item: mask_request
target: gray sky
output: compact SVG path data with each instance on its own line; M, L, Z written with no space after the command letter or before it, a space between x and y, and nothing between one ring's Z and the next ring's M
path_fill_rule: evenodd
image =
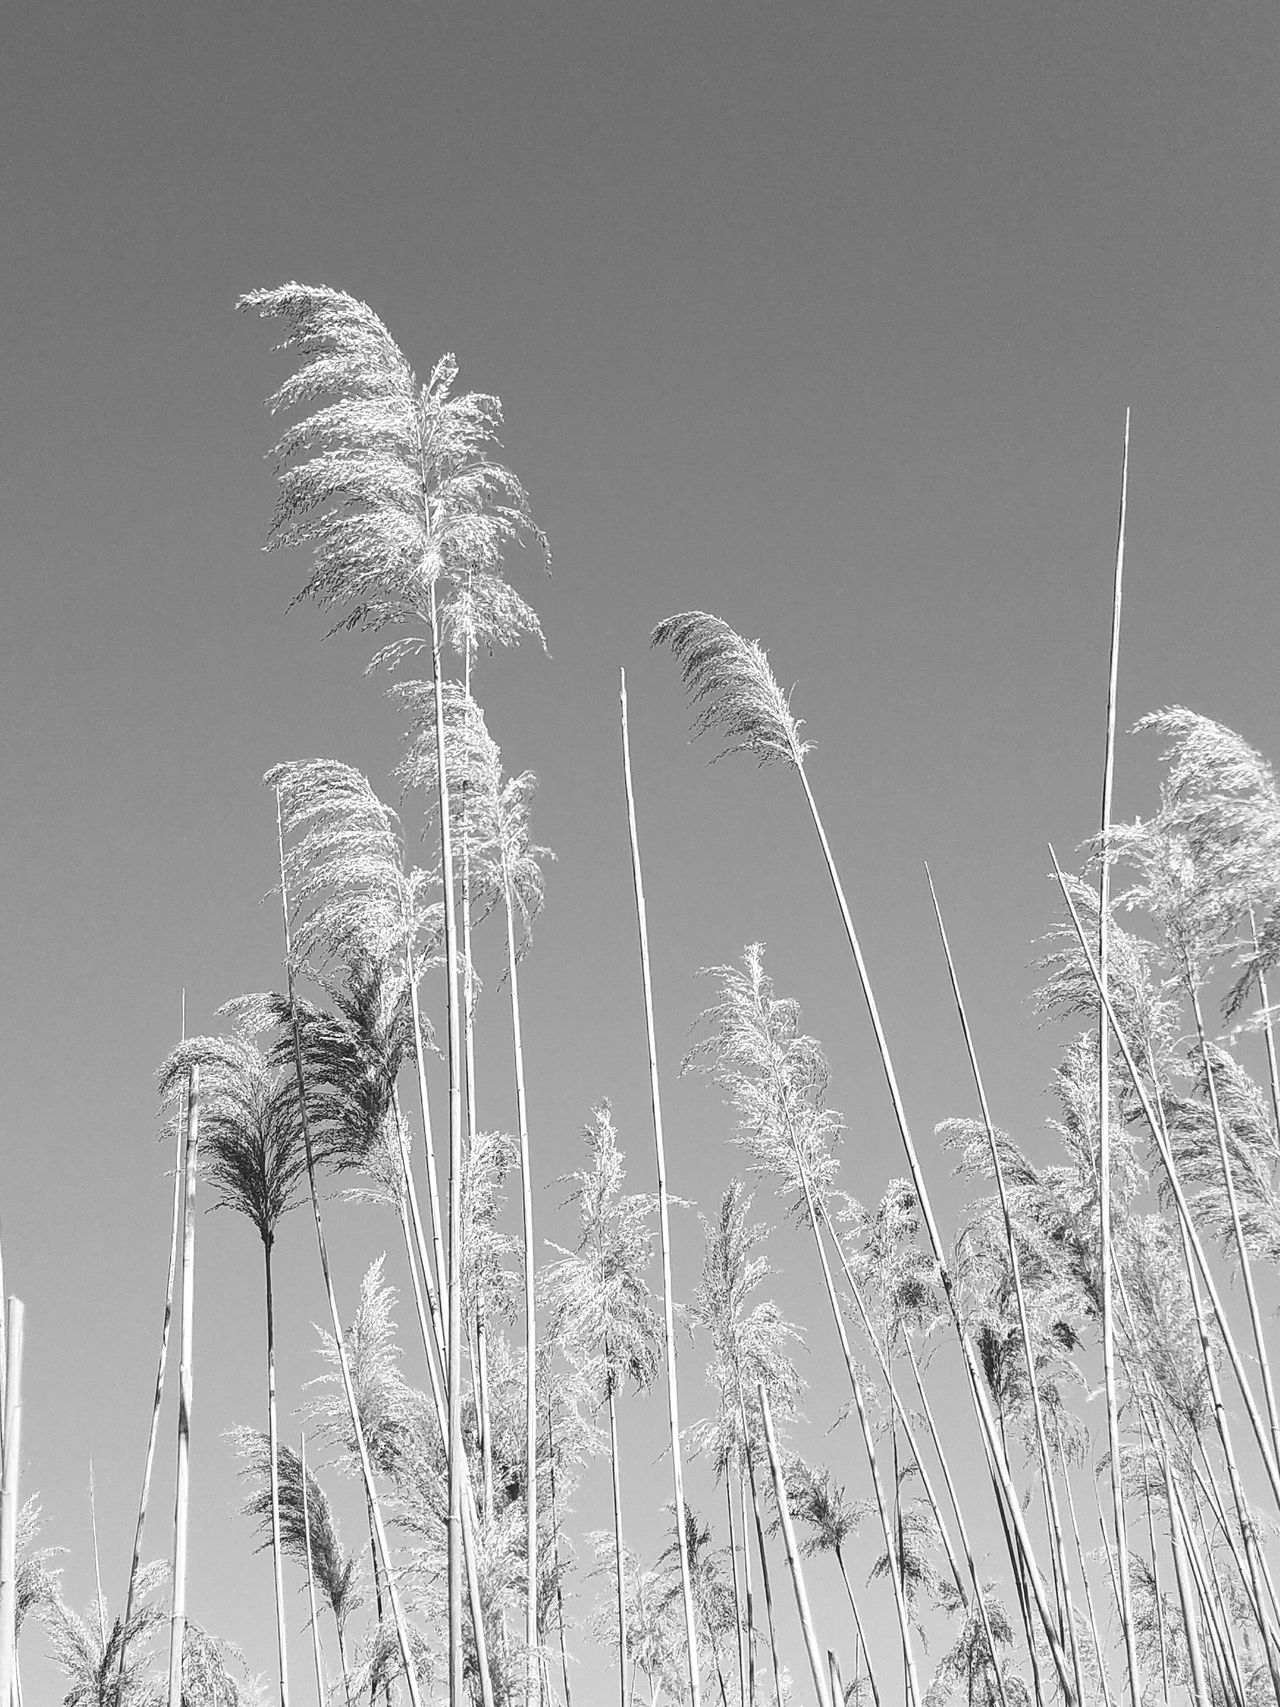
M336 285L372 303L420 370L455 349L465 384L504 397L507 450L556 553L553 578L513 565L551 646L485 665L478 687L510 767L540 773L537 833L559 853L526 979L540 1233L566 1237L555 1180L578 1161L577 1132L595 1098L613 1095L638 1190L652 1167L616 739L617 666L628 665L665 1063L671 1071L672 1187L709 1211L735 1164L715 1096L674 1073L709 989L692 975L763 938L777 982L827 1044L850 1134L844 1184L868 1200L901 1168L819 866L790 780L690 752L672 662L646 653L649 628L672 610L705 606L764 643L818 746L811 771L859 912L918 1133L971 1107L920 872L930 858L969 986L998 1119L1035 1143L1058 1039L1035 1031L1028 963L1053 911L1044 842L1068 853L1096 826L1122 411L1135 411L1121 719L1184 702L1280 752L1274 678L1278 430L1277 15L1264 3L752 5L141 5L48 1L11 22L0 72L3 562L3 936L1 1189L6 1285L28 1302L27 1486L40 1490L74 1603L90 1599L86 1460L95 1457L108 1594L120 1596L146 1427L167 1237L167 1159L155 1145L153 1071L176 1038L181 987L194 1031L232 994L277 983L271 806L257 779L278 758L325 753L362 766L381 787L400 749L397 713L360 674L372 646L288 605L305 565L259 554L273 504L262 399L286 372L268 326L230 312L240 291L293 278ZM250 1557L224 1427L260 1418L258 1255L252 1231L221 1216L200 1222L193 1612L270 1668L269 1569ZM297 1404L323 1302L302 1216L282 1241L282 1397ZM798 1236L782 1232L775 1253L784 1305L810 1323L813 1442L841 1403ZM392 1234L368 1210L345 1211L344 1295ZM1150 806L1155 752L1139 738L1119 751L1118 811ZM666 1467L645 1460L639 1545L655 1548ZM696 1278L699 1240L686 1215L676 1265L682 1296ZM580 1529L606 1521L599 1467L582 1493ZM160 1480L151 1542L161 1552L171 1484ZM623 1422L652 1440L660 1398ZM846 1433L815 1448L857 1471ZM505 1032L489 1047L497 1121ZM701 1414L693 1351L686 1414ZM30 1653L35 1700L53 1686Z

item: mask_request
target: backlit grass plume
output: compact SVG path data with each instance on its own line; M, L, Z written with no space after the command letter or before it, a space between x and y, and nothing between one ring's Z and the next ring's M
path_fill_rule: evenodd
M685 1069L698 1065L712 1075L738 1113L737 1141L750 1155L755 1172L774 1176L780 1194L789 1199L791 1211L805 1218L808 1196L823 1206L839 1166L833 1148L843 1126L839 1115L824 1105L830 1070L819 1041L801 1031L799 1004L794 999L775 997L772 979L763 970L764 945L755 942L744 949L741 968L725 965L703 970L718 982L721 1000L699 1016L710 1032L686 1056Z
M309 1557L314 1581L319 1586L335 1622L343 1672L347 1672L345 1638L347 1620L362 1602L359 1558L344 1549L330 1501L310 1469L304 1471L299 1453L282 1444L277 1453L281 1540L285 1553L305 1568ZM270 1445L267 1437L254 1429L238 1428L232 1434L238 1455L246 1461L243 1472L255 1485L243 1508L244 1514L256 1520L264 1536L262 1545L269 1545L271 1520Z
M383 956L394 947L413 949L424 932L429 939L439 932L438 909L426 909L421 898L428 882L427 873L406 867L398 818L356 768L331 759L282 762L267 772L263 783L277 793L286 845L286 880L293 916L293 943L299 962L314 954L343 958L355 954Z
M694 738L716 729L727 743L717 757L748 751L762 764L783 761L799 766L813 744L800 739L801 722L791 714L788 694L783 691L759 642L742 638L724 620L705 612L693 611L671 616L657 626L650 637L653 645L669 644L682 669L683 681L698 712L694 726Z
M168 1566L157 1560L140 1569L135 1587L134 1604L126 1626L119 1616L109 1623L100 1602L89 1618L83 1618L57 1597L43 1615L51 1654L69 1688L63 1697L64 1707L158 1707L163 1700L163 1689L138 1669L147 1641L168 1621L167 1609L153 1597L167 1576ZM120 1661L122 1644L136 1657L122 1669Z
M460 685L443 683L443 697L449 791L456 828L462 832L470 865L470 894L479 918L504 908L509 888L513 919L519 923L515 952L519 958L527 947L530 925L544 902L542 860L555 856L532 841L530 817L538 780L531 771L510 778L503 775L500 749L490 734L482 708ZM406 788L420 788L428 803L438 791L438 758L436 750L432 683L406 681L390 691L413 715L408 748L396 771Z
M346 611L341 626L372 628L426 614L427 594L438 587L444 631L455 643L509 644L523 633L541 634L535 613L501 579L503 551L530 534L542 541L529 516L527 495L516 476L489 457L503 418L498 398L478 393L454 394L459 365L451 354L441 357L423 384L383 323L368 305L332 287L293 283L245 294L238 306L285 321L288 332L279 347L300 357L298 369L267 401L275 415L318 403L322 406L288 429L272 450L280 493L267 547L310 546L314 565L301 593L325 609Z

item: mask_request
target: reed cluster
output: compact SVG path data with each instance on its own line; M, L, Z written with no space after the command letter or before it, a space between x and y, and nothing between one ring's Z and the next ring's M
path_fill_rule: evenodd
M405 726L396 809L341 759L287 760L265 776L278 833L279 986L229 1000L220 1034L182 1037L159 1068L176 1161L168 1284L131 1563L121 1610L70 1608L22 1479L23 1304L9 1299L0 1349L0 1707L23 1707L19 1645L45 1638L75 1707L231 1707L256 1699L485 1707L680 1703L1010 1707L1190 1701L1196 1707L1280 1707L1280 1616L1272 1564L1280 1494L1280 1418L1269 1360L1267 1299L1280 1249L1280 1084L1267 980L1280 953L1280 788L1268 764L1231 731L1178 707L1143 720L1164 743L1159 810L1146 822L1111 822L1128 468L1126 435L1107 692L1097 697L1103 809L1078 873L1062 872L1039 1004L1070 1031L1054 1079L1056 1156L1039 1163L996 1122L937 895L940 950L971 1071L954 1116L922 1140L915 1134L857 927L857 878L841 871L820 812L811 748L762 647L702 610L672 615L652 635L682 673L699 733L769 769L806 817L883 1075L904 1166L878 1202L858 1199L825 1051L769 975L761 943L705 973L713 993L682 1069L705 1072L721 1092L744 1168L702 1216L702 1279L690 1298L673 1295L672 1241L696 1237L673 1205L642 858L644 799L634 780L626 680L620 694L618 824L631 849L638 1057L648 1063L649 1130L620 1135L609 1103L583 1109L583 1165L565 1181L577 1239L548 1251L535 1212L549 1179L524 1057L521 986L551 855L534 838L535 777L508 773L477 694L495 654L542 629L508 575L520 546L547 553L521 481L497 460L498 400L460 391L451 355L421 382L376 314L340 291L289 283L241 304L280 325L293 370L269 401L288 424L273 451L280 495L268 543L307 557L302 597L384 642L375 657ZM188 1610L198 1207L235 1209L255 1231L262 1258L263 1414L233 1433L246 1482L244 1541L269 1559L276 1649L268 1685ZM277 1396L273 1258L281 1219L310 1212L326 1315L316 1379L300 1395L301 1428L282 1426ZM628 1441L628 1401L659 1386L667 1399L668 1544L648 1559L628 1544L640 1441ZM326 1182L379 1206L400 1247L407 1301L375 1262L355 1298L340 1298L329 1249L343 1222ZM801 1336L838 1354L850 1423L822 1464L790 1445L804 1389L794 1354ZM175 1321L177 1476L162 1562L143 1563ZM770 1252L787 1220L813 1274L814 1320L791 1323L769 1295ZM574 1493L593 1457L608 1459L612 1527L574 1535ZM475 1039L502 1006L511 1085L483 1082ZM713 1407L682 1426L681 1384L700 1355ZM839 1621L818 1617L809 1584L820 1570L841 1584ZM969 1182L958 1223L945 1226L934 1200L953 1171ZM697 1510L685 1488L690 1459L706 1465L716 1504ZM305 1592L307 1653L290 1652L290 1593ZM359 1533L339 1522L336 1477L358 1486ZM492 937L501 977L482 991L475 944ZM493 1105L515 1108L514 1131L493 1128Z

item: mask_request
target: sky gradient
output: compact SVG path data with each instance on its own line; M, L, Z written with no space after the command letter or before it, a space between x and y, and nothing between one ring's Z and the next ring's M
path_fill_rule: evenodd
M172 6L51 0L12 21L0 70L0 294L3 763L0 1198L6 1286L27 1301L26 1488L39 1490L73 1605L92 1597L86 1482L94 1458L108 1597L121 1597L152 1382L168 1231L168 1157L156 1146L154 1071L177 1038L181 989L193 1032L231 995L279 984L272 811L259 777L277 759L325 754L359 765L381 789L401 749L399 715L362 671L374 644L289 605L306 565L260 552L274 504L263 399L287 372L268 325L231 311L240 292L293 278L339 286L373 305L421 373L453 349L466 385L504 398L505 446L555 554L549 580L529 553L511 575L540 614L549 644L483 663L476 685L509 768L539 773L535 833L558 852L524 982L540 1238L569 1238L560 1200L592 1102L611 1095L637 1190L653 1165L617 739L617 668L627 666L675 1190L709 1213L737 1163L715 1092L675 1073L711 987L694 976L755 940L833 1059L832 1101L849 1119L844 1185L869 1202L903 1166L794 781L691 749L673 662L646 650L652 625L676 609L709 608L764 644L816 746L811 774L850 887L918 1135L973 1106L922 879L929 858L965 980L997 1118L1035 1148L1060 1035L1039 1033L1029 1007L1036 939L1054 914L1045 842L1066 858L1097 826L1122 416L1134 415L1120 722L1181 702L1280 755L1274 676L1280 376L1278 18L1270 4L1106 3L637 4ZM222 1215L199 1222L192 1612L270 1671L269 1567L250 1557L225 1427L260 1419L259 1257L252 1231ZM309 1228L297 1215L281 1240L281 1389L287 1410L312 1374L321 1296ZM776 1238L782 1306L809 1323L809 1443L853 1464L852 1443L822 1441L841 1399L798 1234ZM1157 776L1150 737L1119 747L1117 814L1150 810ZM394 1233L360 1209L344 1211L342 1297ZM666 1466L652 1461L637 1546L656 1552ZM701 1240L691 1212L677 1223L676 1290L695 1284ZM163 1552L171 1495L168 1420L149 1551ZM581 1493L581 1530L607 1520L600 1465ZM689 1420L701 1415L701 1348L682 1346ZM54 1688L33 1640L23 1650L33 1704ZM483 1044L500 1122L505 1030ZM622 1426L652 1440L663 1402L655 1393Z

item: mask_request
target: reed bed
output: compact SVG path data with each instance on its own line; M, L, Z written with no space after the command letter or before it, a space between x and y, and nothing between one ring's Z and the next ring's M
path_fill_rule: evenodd
M1280 1707L1280 1610L1274 1572L1280 1497L1280 1420L1269 1356L1280 1233L1280 1081L1267 981L1280 954L1280 787L1268 763L1234 732L1178 706L1139 725L1161 741L1159 807L1147 821L1112 822L1130 430L1125 422L1110 648L1096 696L1103 810L1058 889L1045 923L1039 1007L1059 1028L1053 1155L1038 1160L997 1122L937 891L940 956L970 1074L937 1132L915 1131L897 1065L914 1041L889 1035L857 922L874 903L829 838L819 803L840 764L838 730L816 759L763 646L711 612L678 612L652 633L716 756L756 763L771 811L791 802L816 839L811 906L827 908L878 1060L904 1172L866 1202L828 1095L833 1071L795 996L775 990L763 944L728 945L684 1062L659 1059L656 990L644 877L666 850L645 836L645 799L662 760L634 744L626 680L618 706L616 828L630 848L635 960L617 974L650 1095L649 1129L620 1132L609 1102L584 1092L581 1168L552 1178L520 1000L551 853L534 839L537 779L507 771L477 691L505 648L543 639L538 617L512 579L521 550L548 553L523 484L498 459L499 401L459 389L451 355L421 381L375 312L339 290L291 284L246 295L242 307L279 325L291 371L271 397L279 500L267 543L306 565L300 597L381 643L373 659L408 730L382 789L340 758L288 760L269 771L260 809L276 823L282 953L278 989L229 997L215 1033L181 1038L159 1068L160 1098L176 1158L169 1268L136 1528L121 1610L70 1607L22 1470L23 1346L39 1323L38 1300L8 1299L0 1360L0 1707L30 1707L21 1657L35 1643L55 1658L69 1707L233 1707L256 1700L495 1707L853 1705ZM197 1220L205 1206L234 1209L256 1232L263 1266L263 1410L200 1449L240 1455L246 1568L257 1546L275 1646L261 1678L190 1594L192 1440L199 1433L196 1244L232 1233ZM277 1232L285 1215L309 1208L325 1318L311 1381L280 1403L274 1297ZM706 1073L743 1166L715 1203L683 1202L662 1097L681 1071ZM819 1460L798 1450L802 1342L838 1366L846 1420ZM375 1206L397 1250L398 1287L379 1258L345 1297L336 1264L352 1198ZM807 1267L811 1319L788 1320L770 1288L782 1245ZM607 1468L610 1527L584 1533L574 1499L597 1459ZM171 1531L152 1488L157 1433L177 1437ZM496 1031L510 1043L509 1084L481 1076L475 1039ZM666 1439L639 1439L630 1407L661 1389ZM661 1476L664 1544L646 1556L634 1542ZM540 1235L540 1203L559 1185L573 1244ZM701 1282L677 1295L673 1249ZM175 1322L178 1396L164 1409ZM477 968L490 943L498 974L486 987ZM509 1105L512 1132L480 1122Z

